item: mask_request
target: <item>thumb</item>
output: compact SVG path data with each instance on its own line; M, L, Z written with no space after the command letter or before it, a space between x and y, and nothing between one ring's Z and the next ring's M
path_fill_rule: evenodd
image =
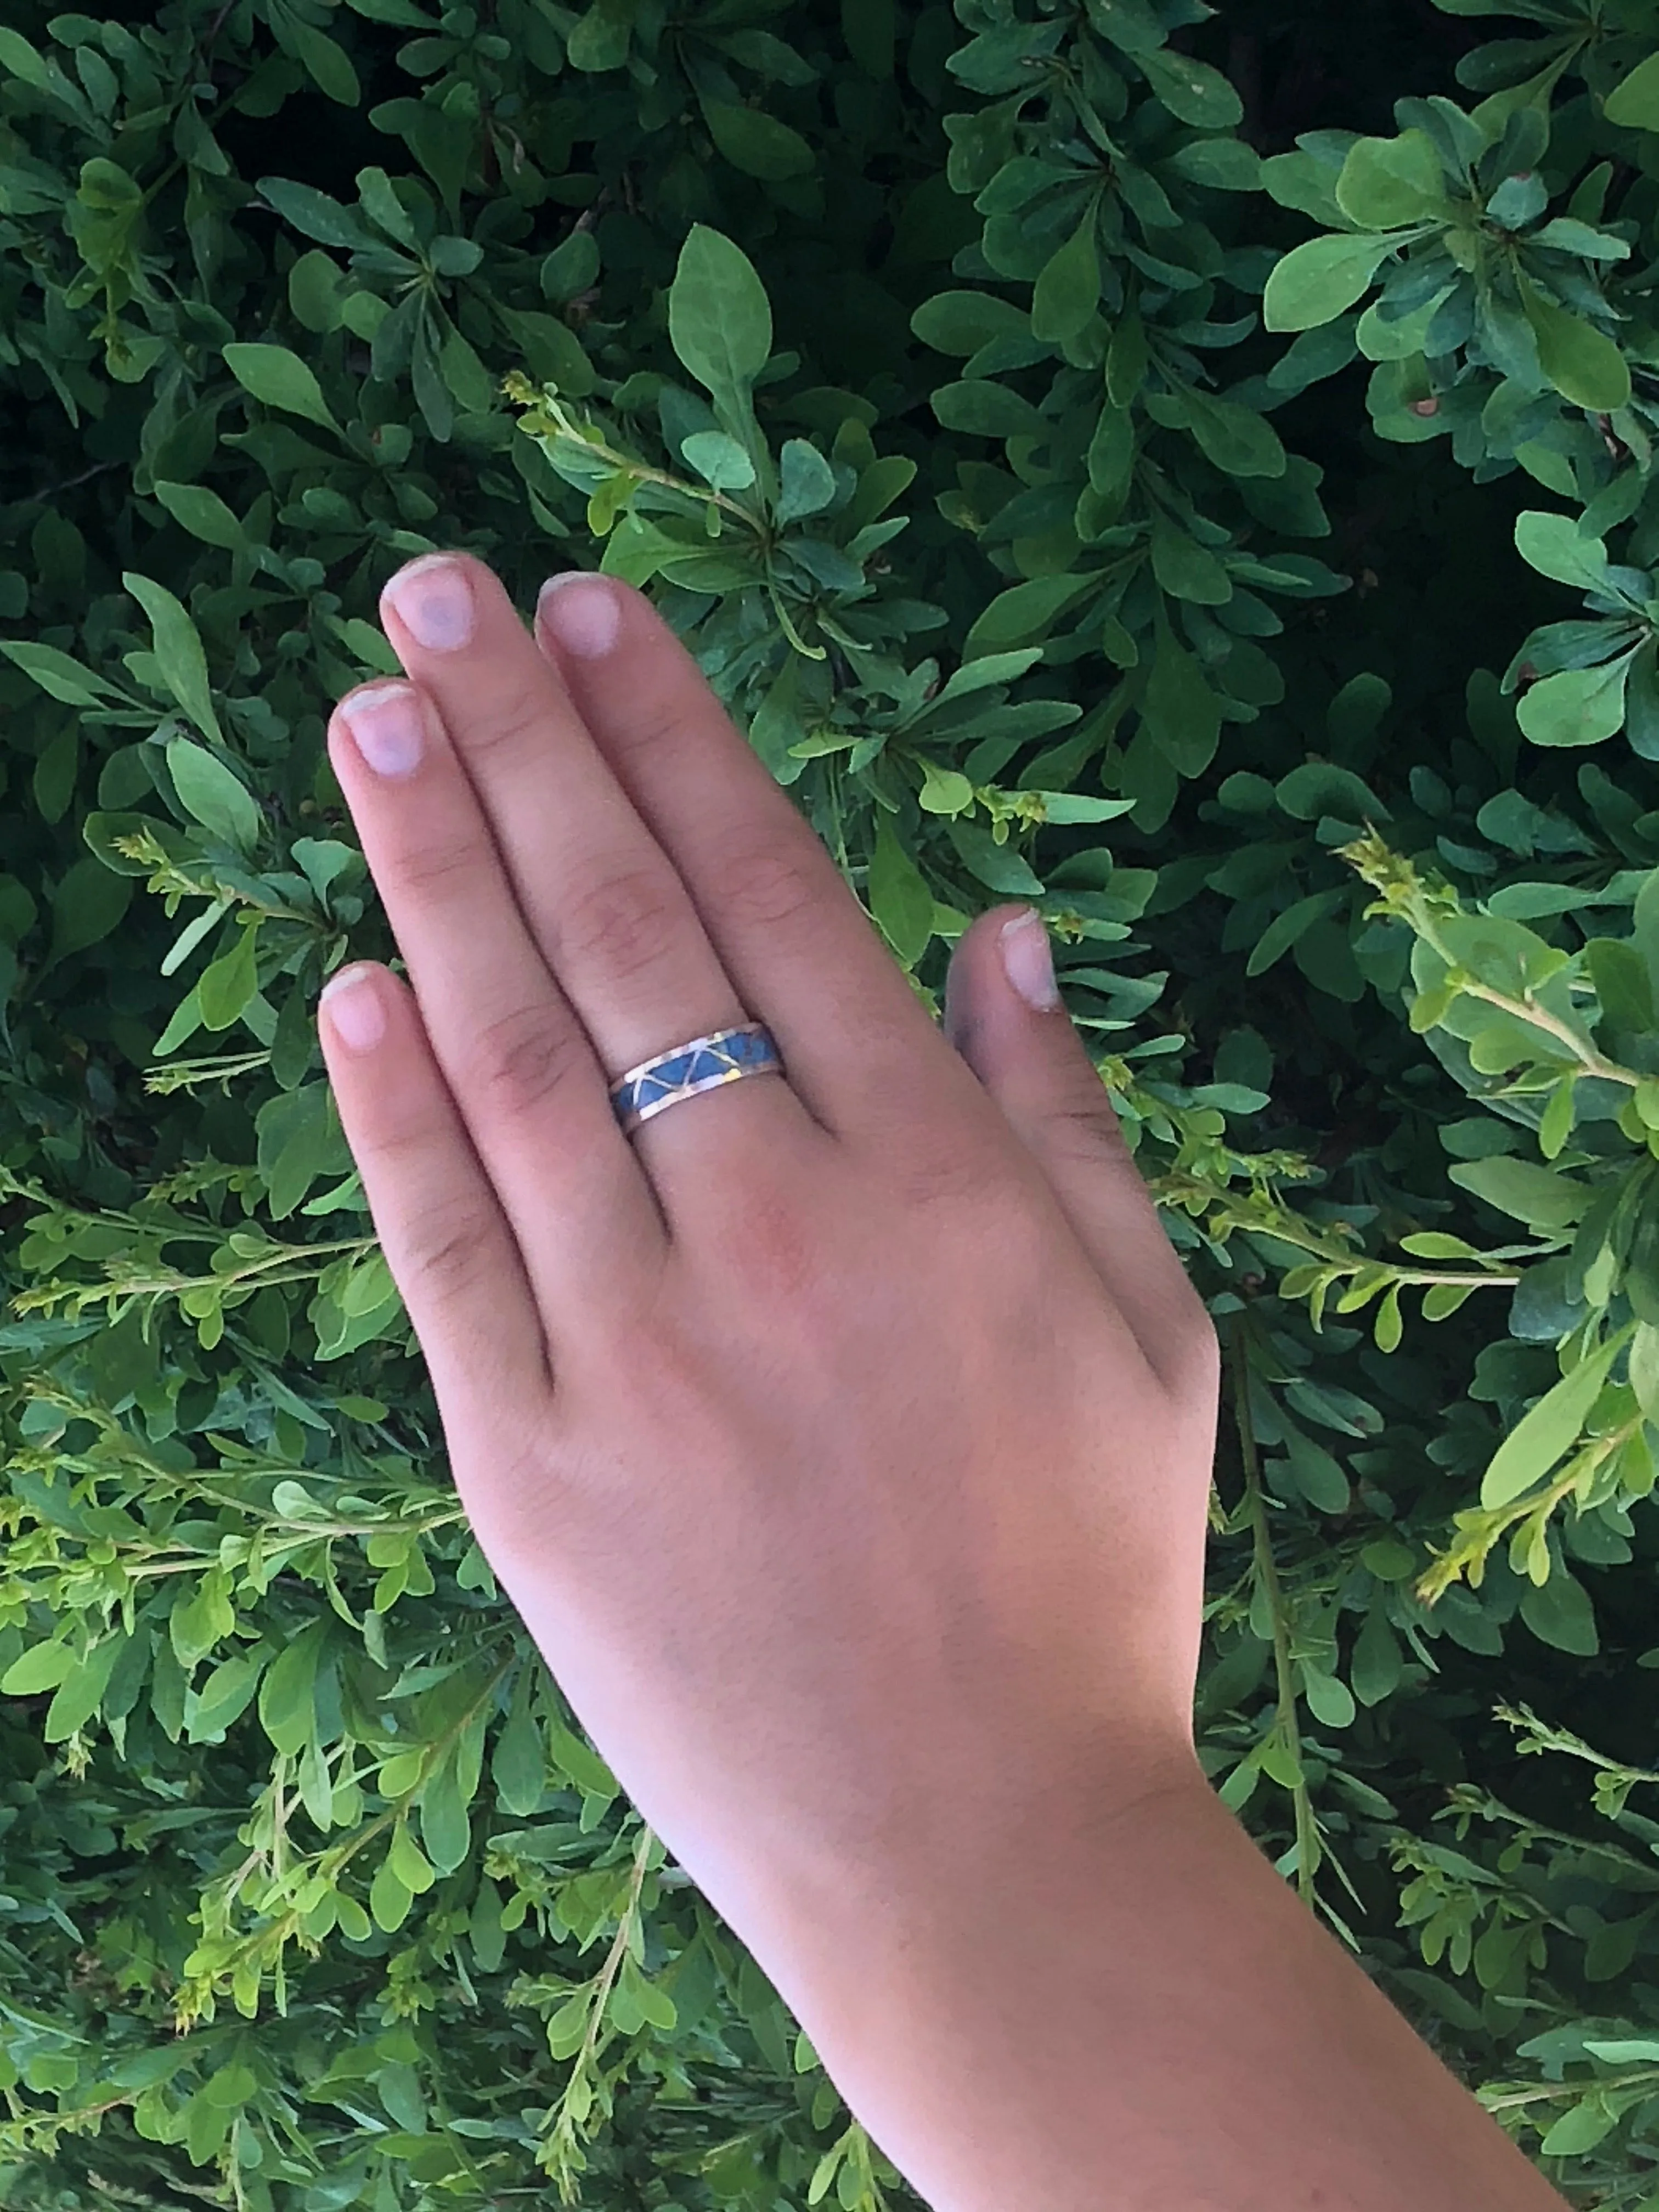
M976 918L954 948L947 976L944 1030L1043 1173L1075 1233L1150 1356L1163 1331L1204 1315L1123 1137L1109 1095L1054 986L1051 952L1042 918L1030 907L1001 906Z

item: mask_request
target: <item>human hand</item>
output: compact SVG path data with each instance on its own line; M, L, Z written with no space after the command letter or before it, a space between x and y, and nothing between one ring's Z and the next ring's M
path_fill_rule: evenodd
M495 577L472 558L432 556L402 570L382 599L385 629L411 682L367 685L336 710L328 744L415 990L372 964L331 984L321 1030L329 1073L381 1243L428 1366L458 1488L480 1543L580 1719L641 1815L766 1965L776 1901L794 1881L924 1882L966 1835L1085 1826L1194 1770L1190 1729L1218 1364L1214 1332L1158 1219L1069 1018L1025 1005L1002 971L995 910L965 932L951 964L945 1041L804 817L734 728L686 650L641 593L608 577L561 579L530 635ZM737 1082L677 1104L624 1136L607 1097L610 1078L684 1040L750 1018L772 1030L787 1078ZM352 732L392 739L425 723L420 765L402 776L371 773ZM336 1024L343 1009L382 1016L379 1043L354 1052Z

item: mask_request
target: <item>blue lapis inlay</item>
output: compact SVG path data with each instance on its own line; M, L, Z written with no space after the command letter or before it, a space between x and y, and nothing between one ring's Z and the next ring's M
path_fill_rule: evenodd
M630 1080L619 1083L612 1091L613 1108L620 1122L626 1126L633 1115L677 1096L690 1095L701 1085L715 1084L745 1069L776 1066L781 1073L781 1060L769 1032L731 1031L696 1048L678 1049Z

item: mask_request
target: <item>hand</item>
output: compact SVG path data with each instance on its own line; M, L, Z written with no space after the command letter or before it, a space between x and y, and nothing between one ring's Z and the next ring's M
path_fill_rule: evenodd
M611 578L577 576L545 592L532 637L490 571L469 557L428 556L392 579L382 619L410 680L364 686L335 712L329 750L414 986L368 963L332 983L320 1030L345 1130L434 1388L454 1477L479 1541L574 1709L642 1816L763 1961L791 1884L853 1881L902 1893L971 1835L1085 1827L1194 1769L1190 1729L1218 1367L1214 1331L1162 1229L1070 1019L1027 1006L1004 976L994 911L963 934L951 968L946 1042L809 825L734 728L686 650L640 593ZM684 1100L623 1136L607 1081L660 1050L744 1018L769 1025L787 1071ZM419 765L376 775L358 742L395 750L420 732ZM380 1042L349 1050L339 1017L379 1015Z

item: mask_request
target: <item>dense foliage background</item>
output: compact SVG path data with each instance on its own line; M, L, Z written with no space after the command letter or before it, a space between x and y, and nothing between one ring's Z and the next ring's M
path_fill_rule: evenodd
M985 903L1027 893L1048 916L1067 992L1228 1348L1200 1740L1217 1784L1303 1891L1577 2205L1659 2208L1659 1777L1651 1729L1659 1368L1659 502L1649 495L1659 412L1659 6L1652 0L186 0L94 18L14 0L0 38L0 1232L9 1317L0 1329L0 2203L388 2211L543 2197L661 2211L916 2202L850 2118L764 1978L636 1820L506 1607L453 1499L431 1397L321 1074L314 999L343 958L393 954L322 742L331 700L391 660L371 617L393 566L439 544L477 549L528 604L550 568L599 562L649 587L936 1006L950 943Z

